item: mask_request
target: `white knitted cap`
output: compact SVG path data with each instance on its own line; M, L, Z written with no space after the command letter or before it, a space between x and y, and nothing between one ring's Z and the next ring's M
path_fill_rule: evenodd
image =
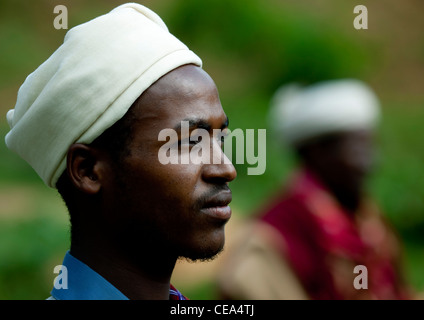
M335 132L359 129L373 129L377 123L380 113L379 101L373 91L364 83L358 80L347 79L322 82L305 88L303 88L296 84L285 85L278 90L274 96L269 114L269 122L271 127L281 139L291 145L297 145L308 139Z

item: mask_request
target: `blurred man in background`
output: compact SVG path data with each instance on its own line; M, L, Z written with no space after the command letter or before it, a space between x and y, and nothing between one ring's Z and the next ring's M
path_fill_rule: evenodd
M183 257L193 260L212 258L224 247L224 227L231 215L231 192L227 184L237 176L231 163L200 162L185 164L180 163L164 165L159 161L159 151L165 142L158 139L162 129L172 129L176 131L172 155L177 159L195 144L181 129L182 121L188 121L190 132L202 126L211 136L227 127L228 119L222 108L215 83L203 69L201 59L170 33L161 18L148 8L134 3L122 5L108 13L72 29L67 33L63 45L46 61L29 76L20 88L15 108L6 114L11 129L6 137L6 145L28 161L47 185L58 190L69 210L71 225L71 248L66 254L50 298L56 300L186 299L183 295L169 283L177 258ZM207 147L215 154L223 155L221 141L215 135ZM182 145L186 146L185 152L177 148Z
M246 299L402 299L410 296L402 278L401 261L401 248L397 236L375 205L365 194L364 181L372 169L374 157L373 132L379 118L379 102L373 92L362 82L348 79L320 83L306 88L295 85L285 86L276 93L270 115L271 124L278 136L288 143L297 156L300 165L282 194L265 209L253 224L248 227L248 238L241 236L240 243L228 256L219 278L221 292L225 298Z

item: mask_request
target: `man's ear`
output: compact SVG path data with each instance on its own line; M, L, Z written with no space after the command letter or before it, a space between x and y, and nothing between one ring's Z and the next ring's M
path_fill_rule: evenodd
M101 163L100 152L93 148L84 144L77 143L70 146L67 156L67 173L72 184L80 191L89 194L95 194L99 192L101 188L101 182L99 178L101 175L100 171L102 166Z

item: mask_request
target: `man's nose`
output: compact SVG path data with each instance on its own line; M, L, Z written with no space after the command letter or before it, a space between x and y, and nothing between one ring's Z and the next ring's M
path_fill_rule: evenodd
M209 181L215 181L215 182L219 181L222 183L227 183L233 181L237 177L237 173L235 168L232 163L224 153L220 146L214 145L211 150L212 152L210 162L204 165L203 170L203 176L204 180Z

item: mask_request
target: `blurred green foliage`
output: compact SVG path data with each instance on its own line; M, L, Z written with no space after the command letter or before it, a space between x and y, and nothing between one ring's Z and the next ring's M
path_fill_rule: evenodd
M384 45L395 31L387 25L374 25L374 33L355 32L352 26L354 2L330 0L320 2L259 0L241 1L207 0L144 1L164 19L170 30L202 58L205 70L211 74L219 89L223 106L230 119L230 128L254 129L267 128L266 116L272 94L281 84L296 81L306 84L328 79L347 77L360 78L376 86L383 105L383 119L378 132L379 160L377 170L370 180L369 189L400 234L405 243L408 277L414 287L424 289L424 276L421 271L424 266L424 152L422 119L424 119L423 92L412 96L400 91L393 100L393 82L398 83L409 79L400 79L385 62L391 54ZM43 299L48 296L54 276L52 268L60 262L70 241L66 211L57 193L48 189L26 163L0 142L0 299ZM17 89L27 75L46 59L62 42L65 31L53 29L53 8L64 1L44 0L31 2L20 0L0 0L0 108L2 115L0 122L0 134L4 137L8 129L3 115L14 105ZM234 211L243 218L255 212L280 189L295 163L290 152L277 146L268 130L267 139L267 170L262 176L247 176L247 164L237 165L238 177L232 184ZM124 0L67 1L70 27L107 12ZM213 278L193 289L179 288L192 299L214 298ZM413 38L408 40L408 50L422 50L422 43ZM24 199L30 198L29 204L22 206L23 200L12 199L17 195ZM420 66L424 64L424 56L417 54ZM406 65L408 57L395 57ZM388 79L384 83L374 80ZM413 78L407 84L415 84Z
M208 0L199 1L193 0L177 1L168 19L172 32L184 38L201 56L230 59L229 73L232 62L246 70L250 76L246 79L238 79L236 74L230 77L236 81L248 81L243 90L252 89L257 92L271 93L284 82L297 81L307 84L323 80L344 77L361 77L370 61L371 51L366 51L358 37L347 36L346 32L325 21L320 16L302 11L284 1L278 3L258 0L242 1ZM205 64L208 65L208 61L205 57Z
M68 232L61 223L55 222L53 218L37 212L40 215L28 221L21 221L18 223L11 221L2 223L0 227L0 255L2 258L0 262L0 282L1 286L0 295L0 299L46 299L49 295L55 275L53 271L54 266L61 264L62 257L58 256L56 260L52 260L52 253L61 251L65 252L66 248L65 244L69 236Z

